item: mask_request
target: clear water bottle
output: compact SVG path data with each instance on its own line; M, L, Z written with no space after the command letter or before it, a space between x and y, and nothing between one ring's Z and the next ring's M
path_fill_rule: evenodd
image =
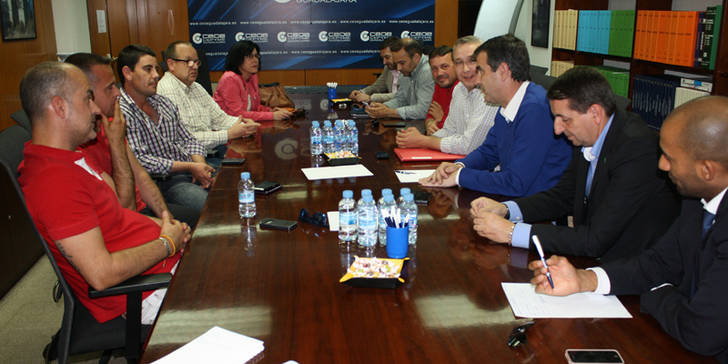
M338 152L346 150L346 136L342 120L336 119L334 126L334 140L335 150Z
M406 187L401 187L400 190L399 198L397 200L397 204L398 206L401 205L404 200L404 196L407 194L410 194L411 192L410 188Z
M239 214L241 218L250 218L256 216L256 209L254 191L254 184L250 177L250 172L241 172L238 186Z
M339 217L339 231L338 236L340 241L347 242L355 240L357 235L357 212L352 190L343 190L342 197L338 205Z
M357 206L358 218L358 242L359 246L368 248L375 247L377 240L377 227L378 219L377 208L370 191L365 195L363 190L362 195L361 204Z
M335 152L334 137L334 132L332 128L331 120L325 120L324 125L322 131L322 135L323 149L324 153L331 153Z
M322 139L322 131L320 127L320 123L317 121L313 121L312 126L310 132L310 149L311 155L319 155L323 152Z
M358 129L354 120L348 120L347 125L348 123L348 139L349 149L354 155L358 155L359 147L359 140Z
M389 212L391 207L396 205L393 194L390 189L389 194L384 195L379 205L379 228L378 226L379 244L382 246L386 246L386 232L387 224L384 219L382 211L386 211Z
M415 204L413 195L410 193L405 195L404 196L404 200L402 204L400 204L401 218L401 222L406 222L409 230L408 237L408 245L414 245L417 240L417 231L418 219L417 221L418 209L416 204Z

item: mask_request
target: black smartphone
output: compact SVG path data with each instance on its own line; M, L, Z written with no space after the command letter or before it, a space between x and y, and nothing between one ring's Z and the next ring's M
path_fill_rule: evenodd
M221 163L223 165L239 165L243 164L246 160L245 158L233 158L229 159L223 159Z
M407 125L405 121L399 120L389 120L385 121L380 121L383 126L386 127L403 128Z
M266 195L278 190L282 187L279 183L275 182L268 181L264 181L254 186L254 190L256 194L262 194Z
M295 221L278 219L274 218L264 218L259 225L261 229L271 229L276 230L291 231L297 227L297 222Z
M617 351L613 349L567 349L564 353L569 364L587 364L585 363L594 364L624 364L623 359Z
M429 192L414 188L416 189L413 189L414 202L419 205L428 205L431 197L432 196Z
M387 152L383 151L380 151L376 153L376 159L384 160L389 159L389 155Z

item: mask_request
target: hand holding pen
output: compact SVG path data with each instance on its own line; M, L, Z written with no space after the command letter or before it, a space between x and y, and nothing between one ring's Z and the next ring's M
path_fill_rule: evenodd
M539 239L535 234L532 238L534 244L536 248L540 258L540 260L545 268L546 268L546 275L549 283L552 289L554 289L554 284L551 275L550 269L545 259L542 247Z

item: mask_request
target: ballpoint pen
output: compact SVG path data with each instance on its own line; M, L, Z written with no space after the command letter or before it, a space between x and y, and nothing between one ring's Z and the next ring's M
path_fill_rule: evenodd
M532 239L540 257L540 259L543 265L547 270L546 275L550 285L553 290L554 286L552 278L550 273L550 269L546 262L541 244L539 239L535 234L532 238Z

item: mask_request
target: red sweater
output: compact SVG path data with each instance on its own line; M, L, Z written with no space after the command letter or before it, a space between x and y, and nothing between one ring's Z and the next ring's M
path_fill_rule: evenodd
M433 101L437 102L442 108L444 113L442 119L437 123L438 128L442 128L447 117L449 112L450 103L452 98L452 93L455 86L460 81L456 80L449 88L443 88L435 84L435 89L433 95ZM426 119L434 119L434 117L428 112Z

